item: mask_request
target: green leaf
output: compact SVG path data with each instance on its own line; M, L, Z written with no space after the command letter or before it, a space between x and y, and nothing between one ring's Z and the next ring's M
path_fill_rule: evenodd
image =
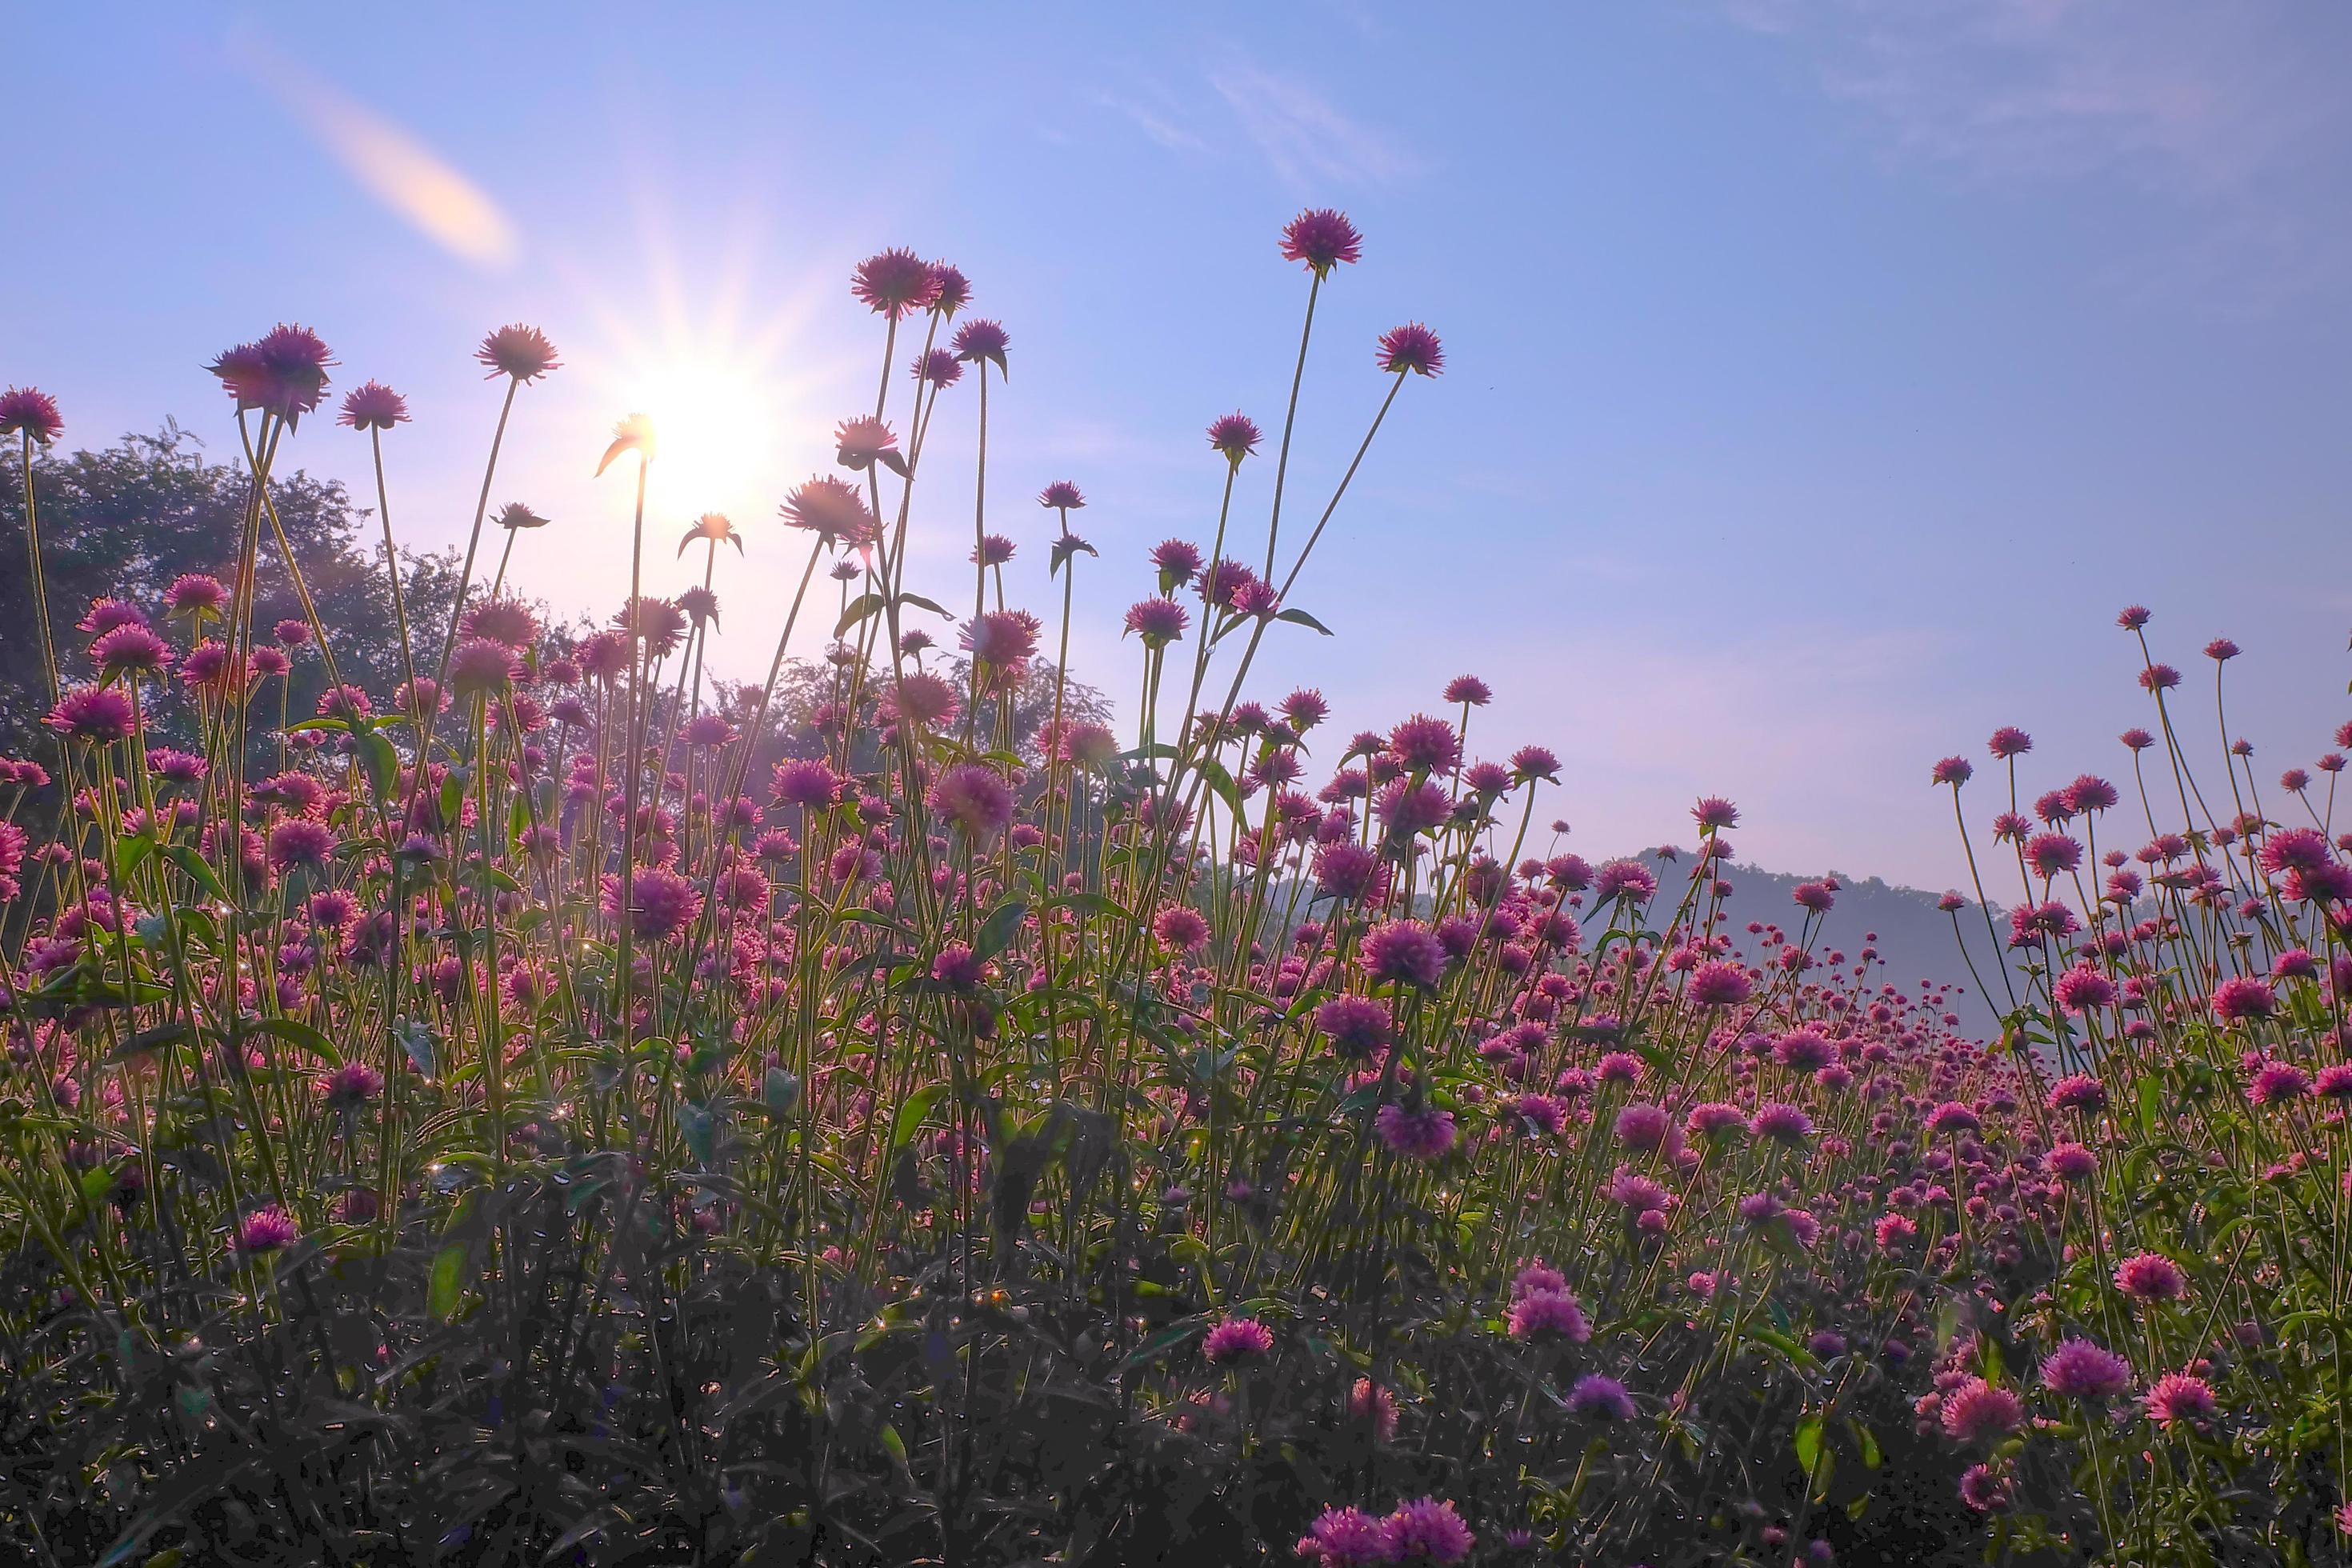
M1809 1415L1797 1426L1794 1436L1794 1447L1797 1457L1809 1480L1816 1474L1821 1460L1822 1436L1822 1422L1818 1415Z
M2152 1140L2157 1137L2161 1115L2161 1086L2153 1075L2143 1075L2137 1082L2136 1092L2139 1127L2144 1137Z
M436 1256L431 1268L428 1301L428 1308L433 1316L446 1321L454 1316L463 1287L466 1250L462 1245L453 1244L445 1247Z
M276 1017L255 1021L247 1026L251 1032L268 1035L285 1041L332 1066L340 1066L343 1058L329 1037L314 1026L293 1019Z
M947 619L953 619L952 614L943 606L926 597L909 593L903 593L898 597L900 605L911 605L929 610Z
M950 1087L944 1083L932 1083L916 1090L900 1105L892 1121L890 1145L893 1152L907 1143Z
M1026 914L1026 904L1016 899L1009 899L992 911L979 932L974 952L983 961L992 958L1003 950L1019 931Z
M211 868L190 844L175 844L160 851L202 889L208 899L222 902L229 902L226 889Z
M1330 629L1303 609L1293 607L1281 610L1276 617L1279 621L1308 627L1326 637L1334 636Z
M397 754L390 742L381 734L371 731L355 736L354 743L372 786L380 800L389 798L396 786L399 763Z
M883 607L887 601L881 594L868 591L846 606L838 621L834 634L836 639L845 635L847 631Z
M185 1024L173 1023L156 1026L137 1033L112 1052L108 1059L118 1062L154 1052L188 1038L191 1032Z

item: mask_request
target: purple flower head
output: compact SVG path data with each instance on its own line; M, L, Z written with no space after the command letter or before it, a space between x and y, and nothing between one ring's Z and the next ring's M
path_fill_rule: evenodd
M265 1255L292 1245L299 1236L299 1229L294 1221L280 1209L271 1206L257 1210L246 1216L237 1228L233 1243L236 1250L247 1255Z
M1542 1287L1523 1291L1514 1304L1507 1321L1507 1331L1512 1340L1539 1343L1558 1342L1584 1343L1591 1338L1591 1324L1576 1298L1566 1290Z
M625 912L621 900L620 879L615 873L604 879L602 907L606 916L617 921L626 914L634 935L640 941L659 943L683 937L702 911L702 896L693 881L677 871L660 866L637 866L632 874L629 903Z
M1237 411L1214 420L1208 428L1207 437L1210 445L1225 456L1231 465L1237 468L1244 458L1254 454L1263 437L1259 426L1245 416Z
M410 416L404 397L393 389L377 381L371 380L350 391L342 401L337 423L357 430L389 430L396 424L409 421Z
M1318 1568L1370 1568L1392 1561L1386 1522L1353 1506L1326 1508L1294 1548L1295 1555L1312 1560Z
M865 258L854 268L851 285L853 295L877 313L893 321L931 308L940 295L943 280L940 273L908 248L890 248Z
M1305 210L1285 226L1279 246L1284 258L1303 263L1319 278L1327 277L1338 263L1356 263L1360 258L1361 234L1344 215L1331 208Z
M1181 540L1169 539L1154 548L1150 556L1150 563L1160 575L1163 593L1175 586L1192 580L1200 571L1202 563L1202 554L1196 546Z
M2149 1418L2168 1429L2197 1426L2213 1419L2219 1413L2218 1402L2210 1384L2201 1378L2184 1373L2172 1373L2156 1380L2144 1403Z
M500 640L483 636L464 640L454 651L449 665L450 689L459 699L477 696L492 697L505 693L521 669L511 647Z
M1375 927L1363 940L1361 951L1366 971L1376 980L1392 982L1425 990L1435 987L1445 964L1445 951L1429 929L1413 920L1398 920Z
M1203 1356L1213 1364L1221 1365L1261 1360L1272 1352L1275 1343L1273 1333L1262 1323L1248 1318L1233 1318L1223 1321L1208 1331L1203 1342Z
M488 369L488 380L503 374L520 384L533 382L562 365L554 346L540 329L519 323L504 326L488 333L476 351L475 358Z
M951 343L952 352L959 360L972 363L986 362L994 363L1002 374L1006 374L1009 335L997 321L986 320L971 320L958 328Z
M2123 1393L2130 1384L2130 1365L2121 1357L2085 1339L2068 1339L2043 1359L2040 1379L2047 1391L2062 1398L2086 1401L2108 1400Z
M2023 1422L2024 1405L2011 1390L1990 1384L1981 1377L1971 1377L1944 1396L1939 1420L1947 1436L1959 1442L1992 1441L2011 1433Z
M1408 372L1429 377L1442 374L1444 357L1439 336L1421 322L1415 321L1391 328L1381 335L1378 346L1378 363L1384 371L1402 374Z
M1081 509L1087 505L1083 493L1076 484L1067 480L1056 480L1045 486L1037 498L1040 505L1046 508L1065 510Z
M1475 1535L1458 1515L1453 1501L1426 1497L1401 1504L1383 1525L1389 1560L1402 1564L1435 1564L1447 1568L1465 1560L1475 1547Z
M1013 789L996 772L982 763L961 763L944 771L930 789L927 799L931 809L949 821L967 841L978 846L992 844L1011 825L1016 804Z
M128 624L117 626L94 641L89 654L106 679L125 674L144 675L156 673L169 666L173 656L168 643L144 625Z
M133 705L124 693L109 688L83 686L64 692L43 722L71 739L100 744L123 740L132 732Z
M973 291L971 282L959 268L943 261L935 261L929 264L935 289L930 309L943 317L951 317L970 303Z
M1637 1412L1630 1392L1622 1382L1601 1373L1588 1373L1578 1379L1571 1388L1567 1402L1570 1409L1574 1413L1611 1421L1633 1420Z
M12 386L0 393L0 437L26 437L46 447L62 432L62 421L55 398L37 389Z
M1453 1149L1458 1137L1453 1112L1429 1106L1412 1111L1393 1103L1382 1106L1375 1118L1375 1129L1383 1145L1399 1157L1426 1161L1441 1159Z
M2143 1252L2125 1259L2115 1271L2114 1282L2124 1294L2143 1301L2172 1301L2184 1298L2188 1289L2187 1276L2177 1263L2160 1254Z
M791 525L814 531L827 543L862 545L873 540L877 528L865 500L855 487L835 476L814 476L791 491L779 511Z
M219 615L224 612L228 597L227 591L216 578L202 574L186 574L179 576L166 590L163 598L167 611L172 616Z

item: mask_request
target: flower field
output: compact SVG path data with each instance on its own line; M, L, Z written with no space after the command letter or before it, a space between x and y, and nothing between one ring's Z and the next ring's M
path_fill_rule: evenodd
M1958 834L1948 910L2013 961L1961 977L2004 1017L1999 1039L1960 1038L1952 988L1896 981L1868 942L1830 942L1835 882L1801 883L1781 921L1727 926L1735 805L1695 803L1695 855L1589 865L1545 825L1576 793L1542 744L1488 732L1486 682L1432 670L1426 710L1348 738L1315 690L1262 691L1260 651L1323 630L1298 603L1366 466L1408 461L1415 402L1444 394L1443 345L1419 321L1333 350L1314 326L1364 242L1344 216L1310 210L1279 238L1306 321L1283 417L1208 425L1195 536L1097 552L1078 484L989 488L986 424L1014 349L957 268L890 249L858 265L847 304L872 316L876 396L837 426L837 460L757 522L646 515L662 432L633 415L608 439L533 427L531 388L564 367L544 334L510 325L481 342L491 446L451 616L411 616L388 508L413 431L402 396L373 380L330 402L339 368L317 334L282 325L207 367L236 406L247 480L241 530L156 601L51 602L37 483L63 423L40 392L0 395L47 682L46 733L0 772L0 1545L36 1563L1409 1564L2341 1563L2352 1561L2347 1369L2352 864L2330 823L2340 752L2270 781L2227 725L2228 642L2205 647L2213 691L2162 662L2147 610L2125 611L2148 704L2106 777L2040 763L2021 731L1924 769L1920 832ZM299 450L322 440L368 445L398 630L397 680L349 679L276 505ZM572 442L637 545L602 625L559 626L509 585L543 519L489 507L500 449ZM1363 362L1362 436L1332 495L1291 494L1290 453L1309 357ZM796 589L761 685L723 683L705 663L729 574L758 569ZM1071 626L1120 616L1119 723L1067 673ZM974 507L969 578L909 581L918 496L926 519ZM805 747L772 744L792 641L825 647ZM1051 552L1055 602L1008 605L1000 568L1018 549ZM935 420L978 432L977 470L926 461ZM262 616L264 578L290 586L299 615Z

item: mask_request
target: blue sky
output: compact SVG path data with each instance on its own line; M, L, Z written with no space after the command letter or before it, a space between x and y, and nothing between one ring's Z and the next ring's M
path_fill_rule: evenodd
M16 112L14 305L0 336L0 377L52 390L81 442L177 417L226 455L235 431L201 362L282 318L317 326L340 355L339 387L376 376L405 392L417 418L389 445L394 519L420 546L461 542L497 400L467 355L488 327L526 320L557 341L567 368L524 395L495 492L556 518L518 556L521 584L563 610L608 609L626 582L626 487L589 478L611 420L638 405L678 416L656 488L653 583L683 585L667 542L700 510L734 514L751 549L722 583L724 668L762 667L795 559L772 513L784 489L823 465L831 423L870 397L880 337L845 286L858 256L894 244L958 261L1013 338L1011 384L992 400L992 522L1024 543L1013 581L1044 611L1047 521L1026 499L1059 477L1089 493L1078 672L1124 694L1135 666L1112 634L1161 537L1208 537L1221 475L1200 428L1234 406L1278 424L1306 280L1273 253L1279 225L1305 204L1343 206L1366 231L1365 258L1325 292L1294 468L1294 507L1320 506L1383 388L1370 354L1381 329L1422 318L1445 335L1448 374L1410 386L1294 600L1334 628L1275 644L1261 694L1319 683L1342 730L1393 721L1467 670L1497 688L1471 750L1545 741L1570 763L1550 803L1589 852L1686 837L1689 800L1717 791L1742 805L1741 853L1769 866L1948 885L1961 871L1927 766L2009 721L2034 731L2041 784L2124 767L2115 732L2146 718L2115 610L2145 600L2166 653L2208 691L2207 637L2238 638L2231 718L2267 776L2315 755L2343 717L2352 374L2352 10L2254 0L1769 0L1468 8L1302 1L1286 6L992 6L885 21L885 8L557 5L54 7L17 15L0 78ZM970 533L968 397L917 511L930 584L954 588ZM318 420L292 456L369 496L364 441ZM1259 528L1273 463L1246 468L1242 501Z

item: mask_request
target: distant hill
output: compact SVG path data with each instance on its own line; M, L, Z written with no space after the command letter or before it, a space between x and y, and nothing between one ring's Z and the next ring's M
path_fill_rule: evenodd
M1832 877L1841 886L1814 947L1817 956L1835 948L1853 960L1873 932L1882 968L1877 978L1915 994L1923 980L1953 983L1964 1033L1988 1038L1998 1031L1999 1006L1989 1005L1978 990L1955 939L1953 916L1937 908L1940 894L1833 871L1800 875L1766 870L1734 861L1724 869L1733 890L1725 901L1727 931L1751 960L1762 955L1744 928L1750 921L1779 924L1793 933L1802 912L1792 898L1797 884ZM1983 913L1972 903L1958 912L1958 928L1979 972L2006 1005ZM1673 862L1660 869L1661 900L1677 892L1691 866L1691 850L1651 850L1632 857L1654 865L1665 854ZM1994 924L2003 926L2007 911L1995 905Z

